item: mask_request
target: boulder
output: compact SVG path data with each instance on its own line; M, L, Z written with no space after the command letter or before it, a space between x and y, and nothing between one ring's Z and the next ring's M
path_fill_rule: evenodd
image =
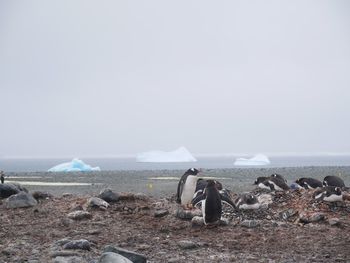
M5 207L8 208L19 208L32 207L36 205L37 205L37 201L35 200L31 194L27 193L22 191L17 194L13 195L6 199L5 203Z
M88 207L97 208L104 210L106 210L109 206L109 204L107 202L100 198L96 197L91 197L93 198L89 198L87 202Z
M91 245L89 241L84 239L80 239L82 240L74 240L70 241L67 243L63 245L63 249L74 249L89 250L91 249Z
M74 211L68 214L67 217L71 219L76 220L91 219L92 217L92 216L89 212L85 211L77 210L79 211Z
M144 255L134 252L123 249L119 247L115 247L109 245L105 247L103 252L112 252L123 256L130 260L131 262L136 263L147 263L147 259Z
M7 198L20 192L21 191L27 192L27 190L19 185L20 184L6 183L4 184L0 184L0 198Z
M119 254L111 252L107 252L103 253L98 262L99 263L134 263L131 261L127 258Z

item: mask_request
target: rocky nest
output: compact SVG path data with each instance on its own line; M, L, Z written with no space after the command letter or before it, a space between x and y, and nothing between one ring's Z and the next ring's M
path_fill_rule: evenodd
M0 206L0 262L29 262L34 263L43 262L90 262L125 262L106 260L106 251L121 253L133 262L186 262L350 262L350 200L334 204L313 201L312 191L300 190L270 193L257 190L253 193L260 197L265 203L259 210L236 211L225 205L223 216L228 219L224 225L212 226L208 227L191 221L192 216L199 215L200 211L182 211L174 201L174 197L157 199L141 194L105 192L99 196L108 202L89 196L78 196L66 194L56 197L40 192L32 194L39 202L27 208L8 208L7 201L2 200Z

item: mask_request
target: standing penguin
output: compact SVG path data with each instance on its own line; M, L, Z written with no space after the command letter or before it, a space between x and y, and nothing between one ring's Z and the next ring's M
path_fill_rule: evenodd
M313 178L300 178L295 181L295 182L302 187L306 189L314 189L323 186L321 181Z
M222 210L222 201L226 202L234 208L235 206L231 199L228 196L225 190L222 195L217 188L215 181L209 179L207 185L202 194L192 200L193 207L201 203L202 209L202 213L205 225L218 223L221 218Z
M323 181L323 185L326 186L344 187L345 187L345 183L344 182L340 177L336 176L326 176Z
M1 184L4 184L4 180L5 180L3 171L0 171L0 176Z
M176 201L186 208L189 208L190 205L194 195L196 189L197 183L198 178L197 175L200 171L199 170L194 168L189 168L184 174L181 178L178 184L177 191L177 197Z

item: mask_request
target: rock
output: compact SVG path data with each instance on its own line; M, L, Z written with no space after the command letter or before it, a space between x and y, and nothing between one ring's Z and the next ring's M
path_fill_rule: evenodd
M84 239L80 239L82 240L74 240L67 243L63 245L63 249L76 249L89 250L91 249L91 245L89 241Z
M192 241L188 240L182 240L177 243L180 248L185 249L193 249L198 247L196 243Z
M74 256L72 257L64 257L60 256L55 258L54 257L53 263L84 263L86 262L83 258Z
M92 216L89 212L85 211L80 211L81 210L77 211L74 211L68 214L67 217L71 219L76 220L91 219L92 217Z
M279 214L282 219L286 220L293 216L298 212L293 209L289 209L285 211L284 211Z
M134 196L136 200L148 201L149 199L149 198L146 194L140 193L136 193Z
M120 201L119 200L120 198L118 193L113 192L111 189L105 189L97 196L100 198L109 203L114 202Z
M329 220L328 218L328 223L332 226L339 226L341 223L339 218L330 218Z
M47 192L36 191L32 193L32 195L36 200L45 199L49 199L53 198L53 194L52 196L51 194Z
M201 210L197 209L190 210L186 210L182 208L178 208L175 212L175 217L182 219L191 219L196 216L201 216L202 214Z
M315 223L321 221L325 219L325 215L322 213L321 213L315 212L317 213L309 214L303 213L299 215L299 221L302 223L306 224L311 223Z
M240 226L250 228L254 228L260 226L260 222L257 220L245 220L241 222L240 225Z
M109 206L109 204L107 202L100 198L96 197L91 197L93 198L89 198L87 202L88 207L97 208L104 210L106 210Z
M17 193L19 194L12 195L6 199L5 203L5 207L8 208L20 208L31 207L37 205L37 201L33 198L33 196L27 193L22 191L22 192Z
M0 198L7 198L20 192L22 190L18 187L19 185L11 183L3 183L5 184L0 184Z
M70 242L71 240L65 238L63 239L57 240L55 243L55 245L62 246Z
M50 256L51 258L62 257L71 257L80 255L76 252L70 251L55 251L51 252Z
M229 219L225 218L222 217L219 222L219 225L222 226L228 226L230 222Z
M203 217L199 216L194 216L191 221L192 228L193 227L202 226L204 225L204 221Z
M131 261L127 258L119 254L111 252L107 252L103 253L98 262L99 263L134 263Z
M169 211L167 210L160 209L162 210L156 210L154 214L155 217L163 217L169 214Z
M103 252L111 252L119 254L128 259L132 262L135 263L146 263L147 261L147 259L145 255L139 254L138 253L126 250L119 247L116 247L109 245L104 248Z

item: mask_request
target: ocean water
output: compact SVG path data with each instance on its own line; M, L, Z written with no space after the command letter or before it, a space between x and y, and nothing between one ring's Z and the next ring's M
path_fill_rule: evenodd
M242 168L243 166L233 166L236 156L224 156L222 157L196 157L198 161L190 163L142 163L136 162L135 158L81 158L84 162L92 166L98 166L105 171L115 171L124 170L128 171L155 170L184 170L193 167L208 169ZM297 167L320 166L350 166L350 155L325 155L321 156L273 156L269 157L271 164L262 166L245 166L243 168L261 167L267 168L284 167ZM9 172L43 172L56 165L61 163L70 161L71 159L67 158L53 159L28 159L0 158L0 169Z

